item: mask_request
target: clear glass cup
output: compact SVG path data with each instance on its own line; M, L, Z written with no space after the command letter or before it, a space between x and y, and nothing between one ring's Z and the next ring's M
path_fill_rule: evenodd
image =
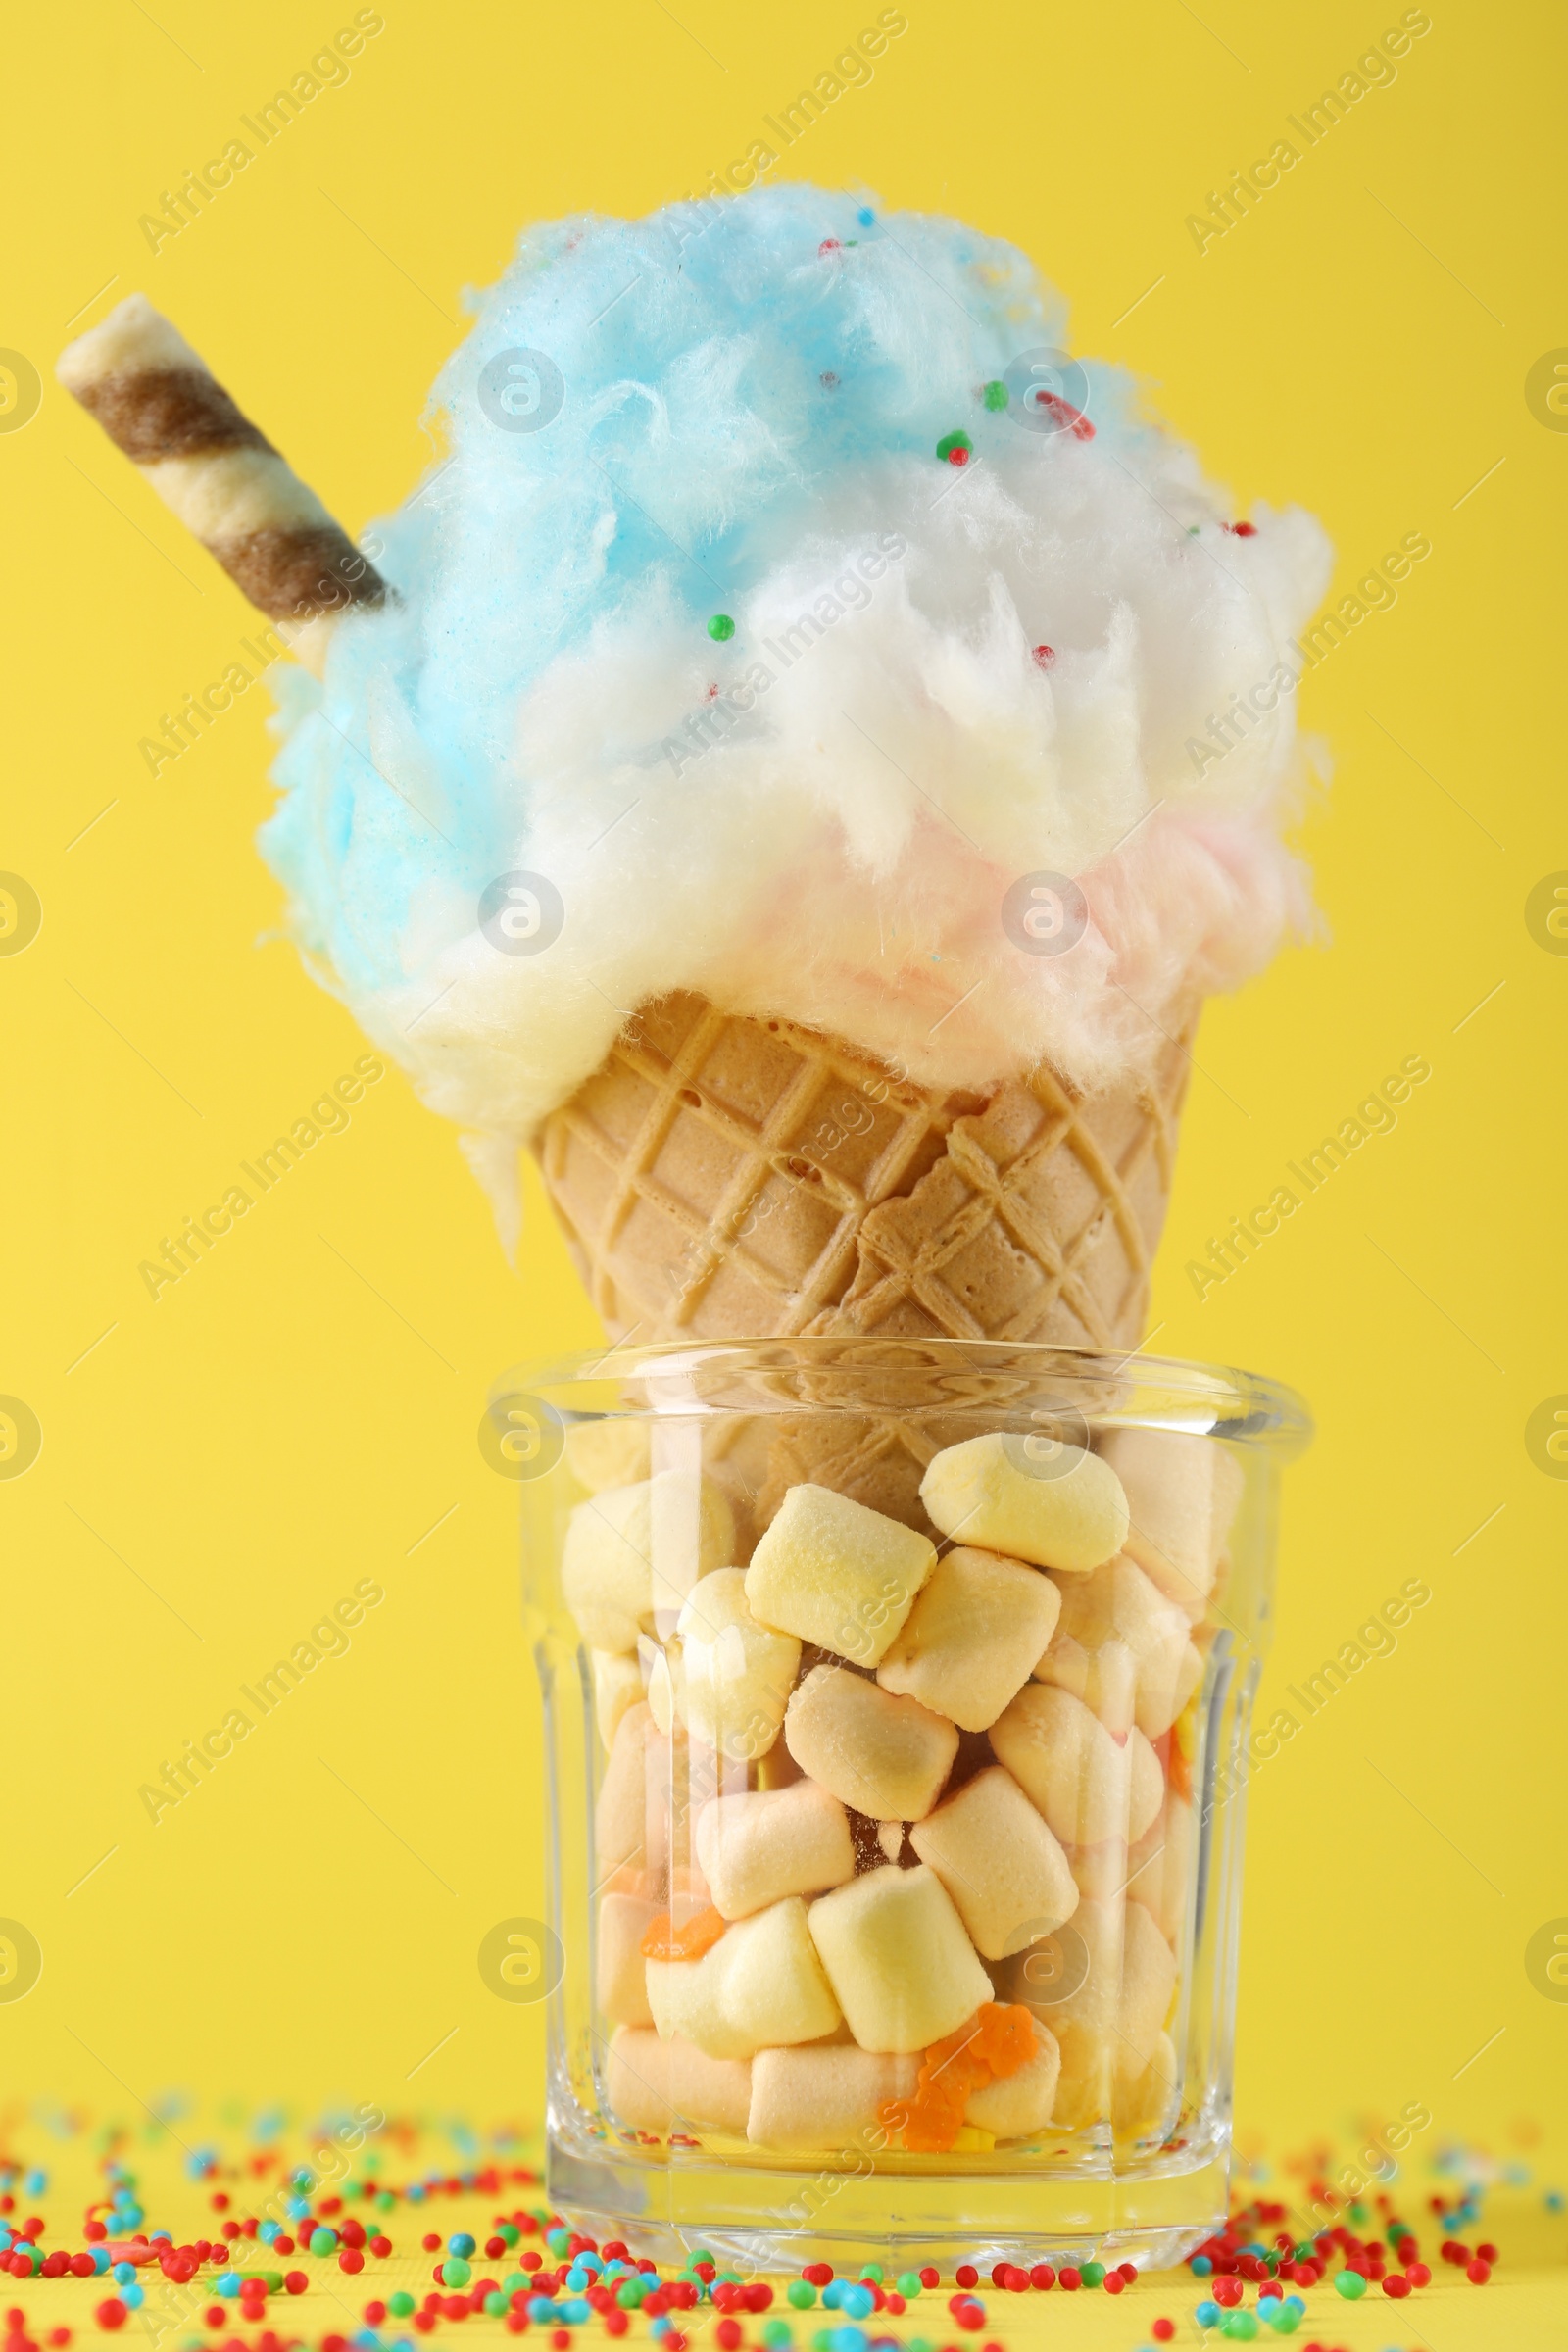
M549 2188L555 2205L588 2231L668 2259L695 2244L757 2268L859 2261L1174 2262L1224 2221L1227 2190L1247 1736L1270 1617L1280 1470L1310 1435L1305 1409L1291 1392L1234 1369L1035 1346L805 1338L611 1349L507 1377L491 1397L484 1440L496 1465L523 1482L526 1613L543 1690L550 1781Z

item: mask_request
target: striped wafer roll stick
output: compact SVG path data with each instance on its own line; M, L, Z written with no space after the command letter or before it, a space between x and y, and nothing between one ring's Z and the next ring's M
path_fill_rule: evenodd
M175 330L141 294L133 294L64 351L57 364L58 378L90 413L306 665L319 675L331 629L351 606L379 606L389 594L385 581Z

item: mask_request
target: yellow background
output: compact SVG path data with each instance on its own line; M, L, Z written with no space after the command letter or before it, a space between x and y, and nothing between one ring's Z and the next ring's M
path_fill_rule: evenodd
M249 612L49 374L60 345L135 286L150 293L354 531L408 490L431 453L418 421L426 385L462 331L461 287L494 277L524 221L587 206L636 214L703 185L876 14L845 0L738 11L702 0L523 10L387 0L385 31L204 215L154 257L136 221L350 18L326 0L246 9L96 0L70 21L36 10L11 27L10 256L0 335L44 373L42 410L0 445L12 548L0 583L13 679L0 854L42 897L42 933L0 970L7 1094L0 1384L40 1415L43 1454L1 1497L1 1912L30 1925L47 1956L37 1990L0 2013L3 2082L120 2107L168 2087L536 2114L539 2014L490 1997L474 1957L489 1927L543 1907L539 1717L518 1613L514 1492L485 1469L475 1435L487 1384L508 1363L590 1342L594 1328L538 1197L514 1274L453 1138L392 1074L192 1275L153 1303L136 1266L364 1051L345 1012L302 974L251 838L269 804L263 695L251 695L154 781L136 743L232 658ZM1568 1493L1526 1453L1527 1415L1567 1384L1560 1071L1568 966L1526 929L1528 892L1568 860L1559 739L1563 437L1526 405L1527 370L1568 337L1560 291L1562 28L1555 10L1433 3L1431 32L1243 222L1200 255L1184 220L1399 17L1396 6L1044 8L907 0L908 31L790 153L783 170L960 215L1018 241L1071 299L1075 343L1137 368L1237 501L1302 501L1340 550L1336 598L1411 530L1434 552L1304 684L1301 716L1336 761L1304 831L1332 945L1298 953L1204 1021L1156 1302L1157 1348L1261 1367L1307 1394L1321 1434L1288 1485L1278 1635L1265 1696L1313 1669L1412 1575L1433 1601L1255 1780L1245 1939L1240 2111L1274 2149L1421 2101L1434 2128L1516 2156L1563 2105L1568 2014L1526 1978L1530 1935L1567 1910L1564 1535ZM365 1576L386 1601L191 1798L153 1827L136 1790ZM1245 1269L1199 1301L1182 1268L1410 1054L1433 1077Z

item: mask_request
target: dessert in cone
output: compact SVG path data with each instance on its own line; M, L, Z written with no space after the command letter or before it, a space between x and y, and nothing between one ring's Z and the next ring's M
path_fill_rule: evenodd
M265 838L304 951L435 1106L456 1119L504 1223L517 1208L517 1155L530 1150L608 1332L634 1341L832 1334L1135 1348L1142 1333L1200 1004L1261 966L1304 903L1283 841L1294 761L1286 637L1313 603L1326 551L1294 511L1232 523L1189 454L1141 415L1127 380L1040 348L1061 316L1016 250L935 218L885 222L857 199L784 185L630 223L589 220L534 231L437 385L455 455L388 525L372 565L172 326L134 294L62 355L60 377L322 682L283 681L283 802Z

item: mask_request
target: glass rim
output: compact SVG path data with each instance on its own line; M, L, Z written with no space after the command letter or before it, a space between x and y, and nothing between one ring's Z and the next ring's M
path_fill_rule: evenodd
M1081 1409L1097 1426L1152 1426L1263 1446L1289 1460L1310 1444L1314 1423L1304 1399L1288 1385L1243 1368L1173 1357L1054 1344L917 1337L800 1334L761 1339L683 1339L641 1344L614 1343L512 1366L491 1388L491 1402L520 1394L538 1397L563 1419L597 1419L617 1411L650 1418L686 1418L738 1412L804 1413L869 1408L830 1395L835 1377L887 1384L930 1382L930 1396L918 1409L947 1412L994 1408L1003 1398L974 1395L973 1383L1021 1384L1006 1401L1012 1410L1033 1398L1050 1406ZM722 1398L714 1392L756 1378L774 1380L795 1370L810 1376L810 1392L794 1400L778 1393ZM634 1384L644 1392L635 1407L607 1401L606 1389Z

